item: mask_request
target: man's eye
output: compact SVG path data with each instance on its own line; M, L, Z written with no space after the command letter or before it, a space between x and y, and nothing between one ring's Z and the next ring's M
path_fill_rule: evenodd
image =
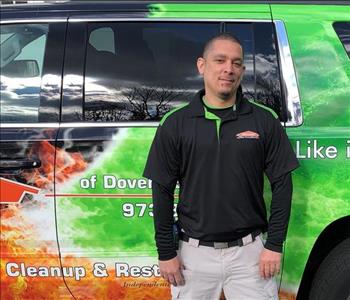
M216 59L215 61L219 63L223 63L225 61L222 59Z

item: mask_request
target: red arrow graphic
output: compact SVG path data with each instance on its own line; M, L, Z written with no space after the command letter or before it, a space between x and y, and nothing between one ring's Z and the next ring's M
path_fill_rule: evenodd
M3 178L0 177L0 203L20 203L22 199L26 193L34 194L38 194L40 190L39 188L34 187L14 181L13 181Z

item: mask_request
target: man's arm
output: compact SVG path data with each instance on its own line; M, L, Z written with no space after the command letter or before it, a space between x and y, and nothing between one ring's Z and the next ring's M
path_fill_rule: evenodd
M292 193L292 181L291 174L289 171L288 173L271 182L272 193L272 197L270 218L268 226L268 235L264 250L262 252L260 258L260 273L263 278L267 278L276 274L279 273L280 269L281 254L284 240L286 236L290 214Z
M152 184L153 207L154 223L155 233L155 237L159 260L168 260L177 256L173 235L173 231L174 219L173 215L174 199L174 188L170 187L167 188L153 181Z
M272 197L270 213L270 217L268 225L268 232L267 241L260 257L260 272L263 278L269 277L279 272L282 248L286 236L291 208L292 186L291 172L299 166L299 164L292 146L284 129L277 118L272 118L269 114L270 118L267 118L267 129L265 149L265 172L271 184L272 192Z
M152 183L153 203L153 209L155 233L155 238L158 252L160 272L162 277L170 283L176 286L184 284L184 279L181 272L182 266L180 259L177 256L173 233L174 217L173 218L174 210L173 212L174 202L174 194L175 186L165 187L153 181Z
M292 180L291 173L289 172L284 175L271 182L272 196L271 206L270 211L270 217L268 225L268 234L266 243L264 248L277 252L282 252L283 243L286 237L287 231L291 208L292 190Z
M174 196L173 196L176 184L179 178L181 160L179 147L180 143L178 138L176 118L166 115L161 121L151 146L143 176L152 180L153 202L153 210L155 230L155 237L158 250L159 260L159 265L161 276L170 283L174 285L183 284L183 277L181 273L181 266L179 258L177 256L173 238L173 226L174 222L173 215Z

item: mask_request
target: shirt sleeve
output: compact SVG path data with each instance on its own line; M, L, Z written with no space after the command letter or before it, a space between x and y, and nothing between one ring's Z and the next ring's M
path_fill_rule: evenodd
M271 126L269 131L267 134L267 139L265 151L265 172L270 181L271 182L285 174L295 169L299 166L299 163L286 133L285 132L278 119L273 118Z
M291 173L287 173L282 176L271 183L272 193L272 198L270 212L270 217L268 225L268 231L267 240L265 244L265 248L274 251L278 252L282 252L283 243L286 237L287 231L291 208L292 190L292 180Z
M179 154L180 152L178 147L176 135L174 130L166 123L158 127L155 137L151 146L146 164L144 171L143 176L162 185L166 187L175 185L179 177Z
M176 250L173 233L174 219L173 215L174 199L174 192L179 176L179 151L175 131L169 123L162 123L158 128L154 139L150 149L143 176L152 180L153 213L154 219L155 237L159 260L168 260L173 258L177 255Z
M177 256L176 249L176 245L174 239L174 234L173 230L174 222L174 213L173 209L174 205L174 187L167 188L155 182L152 183L153 205L154 224L155 232L155 238L158 254L159 260L168 260L173 258Z

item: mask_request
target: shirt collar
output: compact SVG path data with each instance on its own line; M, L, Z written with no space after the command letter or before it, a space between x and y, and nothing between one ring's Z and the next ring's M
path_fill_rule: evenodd
M189 105L189 113L191 117L194 117L205 116L205 114L204 105L202 101L202 97L206 94L204 88L196 93ZM238 115L250 113L252 110L251 104L246 100L243 97L242 88L240 85L237 91L236 112Z

